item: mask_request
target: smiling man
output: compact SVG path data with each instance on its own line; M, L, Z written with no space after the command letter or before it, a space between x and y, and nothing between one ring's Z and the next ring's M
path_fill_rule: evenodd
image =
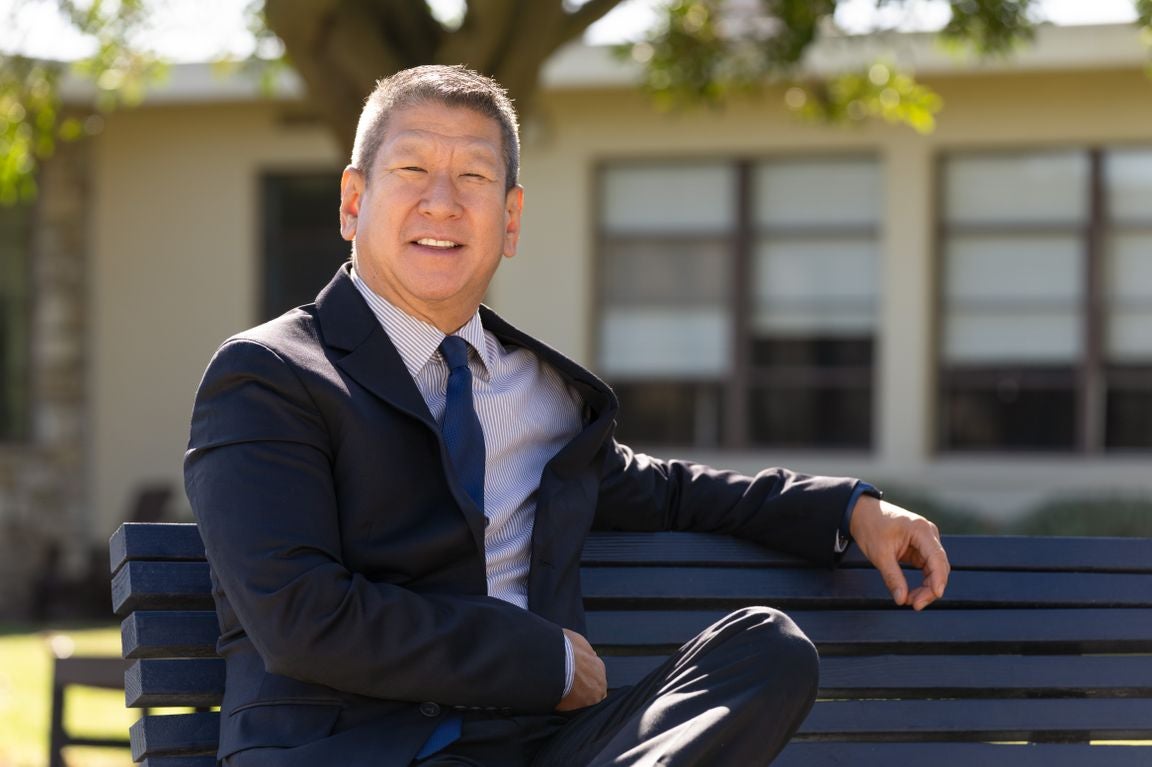
M489 767L616 765L761 765L770 763L805 717L815 695L818 661L812 644L784 614L766 607L747 607L705 628L637 686L608 694L603 664L585 638L578 560L588 530L693 530L731 533L832 566L852 539L883 574L896 602L921 609L943 595L950 568L932 523L880 500L878 490L855 479L805 476L777 467L751 477L635 453L612 438L618 404L609 386L572 361L505 322L480 302L499 263L517 252L522 210L516 114L499 84L464 68L432 66L403 71L380 82L365 104L351 160L341 180L340 229L353 254L314 302L228 340L211 361L195 401L185 480L212 569L227 677L218 757L232 767L467 765ZM899 567L902 560L924 570L924 583L910 590Z

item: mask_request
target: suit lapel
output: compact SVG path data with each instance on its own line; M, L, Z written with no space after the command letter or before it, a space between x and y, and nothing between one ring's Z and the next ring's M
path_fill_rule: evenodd
M367 390L397 408L424 422L432 429L438 431L436 424L394 345L350 279L346 263L318 296L316 302L318 319L323 341L327 346L342 353L335 358L337 366Z
M449 468L449 459L440 430L395 346L352 282L345 264L315 301L323 342L343 355L335 355L335 364L354 381L377 397L395 408L424 423L435 435L440 448L440 459L452 493L464 515L479 551L484 551L484 516Z

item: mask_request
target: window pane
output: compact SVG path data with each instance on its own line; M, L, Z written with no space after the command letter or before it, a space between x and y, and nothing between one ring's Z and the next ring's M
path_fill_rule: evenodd
M678 164L665 166L647 165L617 166L605 170L601 219L604 230L611 233L725 232L733 225L735 217L735 174L732 166L715 164Z
M871 430L871 387L845 388L830 386L801 386L775 385L753 387L749 399L750 440L757 445L819 447L830 448L862 448L869 446Z
M624 382L613 387L621 403L617 438L628 444L667 444L713 446L720 443L720 425L723 419L722 403L719 385L706 383L648 382Z
M1106 399L1106 421L1105 443L1107 448L1152 448L1152 367L1138 368L1115 368L1109 371L1110 377L1120 378L1121 373L1135 373L1136 375L1109 383Z
M601 325L600 352L600 370L605 376L618 378L655 377L680 377L699 378L725 375L730 366L731 354L731 320L724 308L708 309L610 309L605 311Z
M945 220L951 223L983 224L1008 223L1068 225L1082 222L1087 216L1088 156L1080 152L1044 152L1024 154L996 154L959 156L948 159L945 167L944 188L946 211Z
M873 240L814 239L810 240L777 240L760 243L753 265L753 329L763 333L784 333L841 332L857 335L870 332L875 324L876 267L878 256L876 244Z
M684 239L678 241L660 240L637 240L609 241L606 246L601 273L602 295L608 305L648 306L721 305L727 302L730 289L730 250L727 241Z
M1031 237L953 236L948 239L945 248L945 296L952 300L1029 299L1058 300L1072 302L1080 299L1082 281L1083 243L1075 237L1059 236Z
M1152 307L1144 309L1116 309L1111 312L1107 333L1107 351L1109 359L1113 361L1133 361L1152 360Z
M996 384L980 386L952 384L946 380L943 387L942 432L943 447L950 449L977 449L1066 450L1074 447L1076 430L1076 407L1073 386L1036 388L1023 385L1019 378L1006 371Z
M296 306L311 302L332 277L339 265L350 257L349 244L340 237L337 215L339 203L339 172L265 176L263 184L265 223L264 260L264 314L266 318L274 317Z
M1075 361L1080 355L1082 346L1081 329L1078 316L1068 311L1050 310L1031 311L992 310L955 311L949 313L944 334L944 360L955 363L990 362L1009 362L1034 363Z
M854 225L873 226L881 217L884 195L879 164L873 159L854 158L839 160L776 161L759 165L755 170L754 183L755 219L758 224L774 227L791 227L816 225L844 227Z
M1152 233L1115 234L1111 240L1110 256L1107 282L1109 298L1123 300L1152 301Z
M1107 193L1107 206L1112 220L1118 222L1131 221L1146 222L1152 219L1152 149L1134 150L1110 150L1104 157L1104 174Z
M800 339L757 339L753 341L752 364L758 368L817 367L824 369L853 368L867 369L872 363L873 345L871 338L850 339L826 337L815 337Z

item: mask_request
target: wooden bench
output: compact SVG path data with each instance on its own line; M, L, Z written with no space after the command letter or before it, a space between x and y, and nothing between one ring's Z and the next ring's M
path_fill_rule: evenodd
M127 663L122 658L95 656L61 657L53 657L51 709L49 727L49 767L65 767L64 749L73 746L119 748L129 747L129 738L115 738L97 737L73 734L66 726L66 717L67 692L74 687L85 687L115 690L123 688Z
M786 609L818 646L823 657L820 699L795 740L774 764L786 767L887 766L923 763L936 767L1147 767L1152 764L1152 746L1119 742L1152 741L1152 539L946 537L954 569L946 599L921 614L894 608L878 574L853 551L838 571L818 569L755 545L719 536L668 534L594 534L586 544L583 575L590 640L605 658L611 687L630 684L703 626L741 605L764 604ZM195 525L126 523L111 539L114 608L123 620L123 653L132 662L124 681L128 706L218 706L224 683L223 665L213 650L218 631L210 595L208 569ZM133 758L152 767L209 767L216 745L219 713L206 712L143 716L130 730Z

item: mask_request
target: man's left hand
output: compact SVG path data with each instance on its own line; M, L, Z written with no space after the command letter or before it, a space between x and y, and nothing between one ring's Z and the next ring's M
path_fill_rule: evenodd
M944 595L950 571L950 565L936 526L927 519L893 504L866 495L860 497L853 511L850 527L853 539L867 558L880 572L897 605L910 605L918 612ZM901 568L900 563L913 565L923 572L923 583L911 591Z

